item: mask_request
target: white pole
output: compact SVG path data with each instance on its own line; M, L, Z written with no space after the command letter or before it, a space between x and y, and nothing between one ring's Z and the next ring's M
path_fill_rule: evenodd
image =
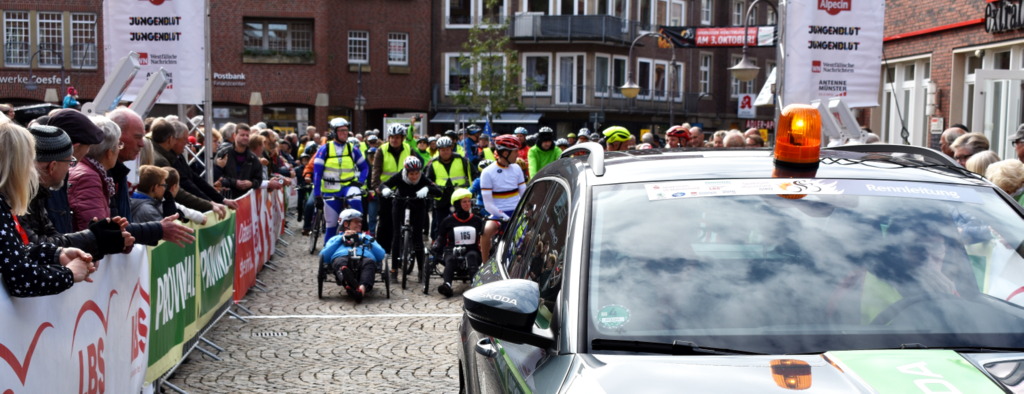
M204 165L206 170L205 177L208 183L213 184L213 155L216 154L217 147L214 143L213 138L213 132L214 124L212 114L213 109L212 102L212 69L211 52L210 9L210 0L204 0L205 21L204 26L204 44L205 66L205 90L203 114L203 121L205 137L205 145Z

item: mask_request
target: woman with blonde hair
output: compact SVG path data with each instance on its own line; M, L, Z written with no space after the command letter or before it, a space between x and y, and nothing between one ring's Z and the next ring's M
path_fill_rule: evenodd
M1000 160L999 156L993 151L987 150L971 156L965 163L965 168L972 172L983 176L986 174L986 170L988 166Z
M97 269L92 262L92 256L76 248L60 248L50 243L29 244L27 233L21 226L16 217L27 213L29 202L38 187L38 176L35 166L35 141L27 130L11 122L1 122L0 127L0 146L4 146L4 154L0 156L0 257L0 275L10 296L26 297L56 294L68 289L76 282L88 279L88 275Z
M1024 163L1017 159L1007 159L989 165L985 173L985 177L990 181L1015 199L1024 206Z

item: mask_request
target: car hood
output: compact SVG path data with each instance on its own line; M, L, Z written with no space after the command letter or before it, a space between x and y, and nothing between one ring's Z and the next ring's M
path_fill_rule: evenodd
M919 350L890 350L838 351L812 355L748 356L686 356L580 355L568 384L568 392L611 393L642 391L646 392L790 392L795 391L812 392L895 393L940 392L989 393L1024 392L1024 353L962 354L950 350L923 349Z

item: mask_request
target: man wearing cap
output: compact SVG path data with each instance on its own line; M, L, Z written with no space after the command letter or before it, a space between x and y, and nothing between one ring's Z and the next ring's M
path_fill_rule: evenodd
M36 153L36 167L40 186L30 203L28 212L18 218L31 243L49 242L58 246L79 248L93 256L94 260L98 260L107 254L119 253L133 245L134 239L124 228L128 223L122 218L106 219L94 222L85 230L68 234L59 233L47 217L46 204L51 190L58 189L63 185L70 168L75 161L72 155L73 147L70 137L62 130L52 126L34 125L29 128L35 139Z
M1024 161L1024 122L1020 125L1019 125L1014 135L1010 136L1010 141L1013 146L1018 159L1019 160Z

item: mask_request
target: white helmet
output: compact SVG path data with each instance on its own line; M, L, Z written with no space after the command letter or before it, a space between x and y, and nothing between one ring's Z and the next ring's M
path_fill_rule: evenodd
M347 140L348 143L357 144L357 145L361 143L360 142L357 137L349 137Z
M355 209L346 209L341 212L339 216L339 220L343 222L347 222L354 219L362 219L362 215L360 211Z
M389 126L387 130L387 137L389 137L397 135L401 136L405 136L408 129L408 125L398 123L394 123Z
M330 120L329 125L330 129L333 130L339 127L341 127L345 126L345 127L349 126L349 123L345 118L337 117Z

